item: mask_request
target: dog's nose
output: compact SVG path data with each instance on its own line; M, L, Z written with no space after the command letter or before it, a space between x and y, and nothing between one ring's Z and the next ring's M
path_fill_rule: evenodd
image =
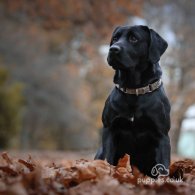
M121 48L119 46L115 45L113 46L111 46L109 51L112 53L115 53L116 54L120 52Z

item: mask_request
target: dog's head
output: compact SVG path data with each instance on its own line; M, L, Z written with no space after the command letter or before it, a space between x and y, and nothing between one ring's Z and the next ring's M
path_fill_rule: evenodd
M110 47L107 60L109 65L116 69L127 70L125 69L135 68L143 64L146 64L146 62L151 62L149 63L153 64L157 63L160 59L160 56L164 53L168 45L166 41L157 33L154 30L150 29L146 26L140 26L142 25L138 26L120 26L115 29L113 33L110 45ZM139 68L143 68L145 67L141 67Z

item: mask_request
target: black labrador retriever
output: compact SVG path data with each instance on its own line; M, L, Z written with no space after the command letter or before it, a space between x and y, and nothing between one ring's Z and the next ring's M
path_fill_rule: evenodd
M120 26L115 29L113 33L107 60L109 65L115 70L114 82L116 86L107 99L105 105L102 116L103 126L102 145L99 149L94 159L106 159L111 165L116 165L119 159L126 153L130 155L130 163L138 168L143 173L154 178L157 177L151 174L152 168L160 164L168 170L170 163L170 142L168 134L170 127L170 103L165 93L161 79L162 72L158 62L159 62L161 56L165 51L168 45L166 41L157 33L146 26Z

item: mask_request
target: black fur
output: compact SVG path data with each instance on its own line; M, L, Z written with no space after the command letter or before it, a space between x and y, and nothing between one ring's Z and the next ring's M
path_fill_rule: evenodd
M152 168L157 164L162 164L167 168L169 168L170 162L170 142L168 134L170 127L170 105L162 84L158 89L153 92L138 96L126 94L115 87L106 101L102 116L103 127L102 144L95 157L95 159L106 159L111 164L116 165L119 159L127 152L130 156L130 163L135 166L143 173L152 177L151 172ZM146 26L122 26L115 29L113 33L108 56L108 63L115 71L114 82L124 88L136 88L143 87L160 79L162 72L158 62L161 56L165 51L168 45L166 41L152 29L150 29ZM134 119L133 123L131 120L132 116Z

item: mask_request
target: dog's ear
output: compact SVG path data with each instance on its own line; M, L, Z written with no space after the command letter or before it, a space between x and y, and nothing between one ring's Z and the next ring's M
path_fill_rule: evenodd
M148 55L149 61L153 63L153 64L157 63L160 59L161 55L164 53L168 46L168 43L157 33L152 29L149 29L150 34L150 38L149 53Z
M115 34L115 32L122 26L117 26L112 33L112 37L110 43L110 47L112 44L113 35Z

